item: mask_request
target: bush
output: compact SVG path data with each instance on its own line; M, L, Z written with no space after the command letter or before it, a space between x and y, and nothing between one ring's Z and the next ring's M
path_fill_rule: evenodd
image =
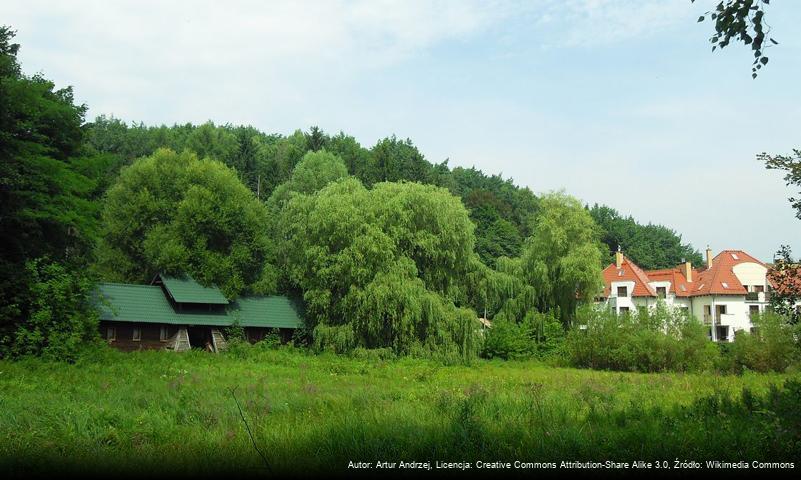
M703 325L685 314L671 309L660 302L653 311L619 315L610 310L600 310L591 306L584 307L577 312L576 325L568 334L565 346L565 354L568 362L573 366L600 369L649 372L668 371L695 371L713 368L719 354L715 345L708 341Z
M4 354L10 353L14 356L31 355L39 355L50 359L72 361L76 360L84 343L98 337L98 314L90 297L94 288L94 282L82 270L59 263L52 263L42 258L25 263L28 280L28 296L30 304L30 317L15 329L11 342L5 341Z
M735 339L731 345L727 356L729 369L737 373L742 372L745 368L756 371L763 372L771 371L784 372L790 365L799 360L798 328L788 323L786 318L775 313L766 313L755 317L752 321L755 327L754 333L743 331L736 332Z
M487 358L521 359L533 357L559 356L563 350L565 333L561 323L556 315L549 313L529 312L520 323L507 319L505 315L500 315L496 317L491 328L486 331L482 355Z
M281 346L282 342L280 332L279 330L274 328L269 331L260 341L255 344L260 349L264 350L269 349L275 349Z

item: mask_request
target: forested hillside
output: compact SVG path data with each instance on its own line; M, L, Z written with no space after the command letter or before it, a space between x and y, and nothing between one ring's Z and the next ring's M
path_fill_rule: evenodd
M214 158L235 169L243 183L265 200L276 187L290 178L293 169L307 151L325 150L338 156L344 161L348 174L356 177L367 187L382 181L412 181L444 187L462 199L476 228L476 251L483 262L494 267L496 259L503 256L514 257L520 254L524 239L532 234L532 222L537 212L538 200L529 188L520 187L498 174L489 175L475 168L449 167L447 162L430 163L409 139L401 140L393 136L382 139L370 148L364 147L353 137L341 132L332 136L313 126L306 132L298 130L289 136L263 133L252 127L219 125L210 122L200 125L148 126L136 123L128 124L120 119L100 116L86 126L86 142L95 152L115 155L117 165L130 164L134 159L152 154L158 148L165 147L176 151L191 150L201 157ZM681 242L681 236L666 226L638 223L631 217L622 217L615 209L596 204L589 210L600 229L602 241L608 246L610 259L619 244L631 259L646 269L666 268L677 265L684 258L700 265L701 255L697 250Z
M302 297L307 307L308 339L322 349L386 348L400 354L419 353L455 359L474 357L481 348L473 327L479 315L513 324L535 325L537 339L563 335L558 324L568 328L580 302L592 299L600 287L600 270L619 244L633 260L650 269L701 258L670 229L651 225L643 226L607 207L588 208L563 192L539 196L507 179L477 170L432 163L409 141L387 136L368 149L343 132L330 136L316 127L287 136L263 133L252 127L213 124L148 126L102 116L86 124L84 105L75 105L70 87L59 90L41 75L27 76L21 71L11 29L0 28L0 92L4 101L0 113L1 179L0 252L2 311L0 350L3 355L41 354L68 355L76 345L96 335L95 313L90 296L97 280L144 283L160 272L188 273L205 285L217 284L230 299L243 294L288 294Z

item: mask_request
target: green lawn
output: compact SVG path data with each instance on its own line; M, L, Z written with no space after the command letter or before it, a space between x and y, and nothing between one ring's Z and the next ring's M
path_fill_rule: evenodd
M202 353L147 352L128 354L108 352L72 365L32 360L0 363L0 471L33 471L59 468L68 471L98 470L125 473L153 470L188 474L219 471L266 472L266 467L253 447L230 390L235 392L259 446L273 471L326 471L345 468L348 461L449 460L644 460L703 459L800 461L801 457L801 405L800 374L746 374L742 376L720 376L712 374L639 374L555 368L536 362L481 361L472 366L443 366L423 360L360 360L330 355L313 355L285 348L258 352L243 358Z

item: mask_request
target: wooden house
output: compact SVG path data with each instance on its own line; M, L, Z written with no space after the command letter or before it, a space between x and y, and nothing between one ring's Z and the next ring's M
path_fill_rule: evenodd
M98 290L98 306L100 313L100 334L114 347L122 350L159 349L181 351L196 347L216 352L225 348L225 328L237 325L243 328L246 338L252 343L260 340L271 331L279 332L283 340L288 340L294 330L303 326L302 310L299 304L284 296L249 296L230 301L216 287L204 287L188 276L179 277L158 275L150 285L141 285L110 283L100 283Z

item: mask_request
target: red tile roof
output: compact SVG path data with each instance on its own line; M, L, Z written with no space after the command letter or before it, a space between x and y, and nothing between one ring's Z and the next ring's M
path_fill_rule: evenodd
M611 283L615 281L634 281L634 288L631 295L639 297L645 296L656 297L656 292L648 283L648 276L637 265L630 261L627 257L623 256L623 261L619 270L614 262L602 271L605 283L604 296L609 298L611 287Z
M660 281L668 281L672 285L669 293L673 293L679 297L690 297L692 289L696 282L688 282L685 274L684 265L679 266L671 269L651 270L645 272L651 282ZM700 271L696 269L692 269L692 279L695 280L699 278Z
M692 269L692 282L688 282L685 275L684 264L670 269L653 270L644 272L624 255L621 270L613 263L604 269L603 274L605 283L604 296L608 298L611 290L611 283L615 281L635 281L635 286L631 296L656 296L655 290L650 286L648 282L665 281L670 282L672 293L679 297L685 297L715 294L726 295L744 295L748 292L733 272L733 267L739 264L752 262L765 266L763 262L740 250L724 250L713 259L710 268L702 269Z

